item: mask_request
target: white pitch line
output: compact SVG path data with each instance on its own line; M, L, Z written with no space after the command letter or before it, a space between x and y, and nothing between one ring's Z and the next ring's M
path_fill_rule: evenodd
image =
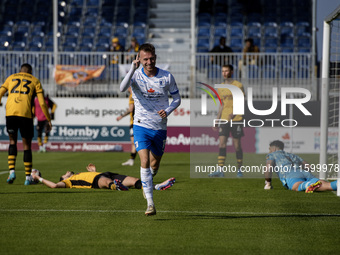
M0 172L0 175L4 174L8 174L10 172L8 171L2 171L4 172Z
M317 213L287 213L271 212L265 213L267 212L227 212L229 211L222 212L200 211L157 211L160 213L166 213L189 214L210 214L215 215L219 214L242 215L261 215L292 216L340 216L340 214ZM89 213L87 212L98 213L140 213L145 211L139 210L79 210L67 209L63 210L59 209L0 209L1 212L84 212Z

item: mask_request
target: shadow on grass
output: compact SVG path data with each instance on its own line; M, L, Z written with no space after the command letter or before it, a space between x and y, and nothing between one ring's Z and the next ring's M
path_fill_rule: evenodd
M333 214L335 215L327 214L312 214L314 215L301 214L289 215L291 214L283 215L285 214L279 215L242 215L238 216L230 215L207 215L201 214L199 215L190 215L180 216L175 218L169 218L171 219L166 218L162 219L155 219L155 221L171 221L176 220L176 218L180 220L186 219L195 220L215 220L213 219L220 220L241 219L255 219L260 218L258 219L267 218L322 218L335 217L340 218L340 214Z

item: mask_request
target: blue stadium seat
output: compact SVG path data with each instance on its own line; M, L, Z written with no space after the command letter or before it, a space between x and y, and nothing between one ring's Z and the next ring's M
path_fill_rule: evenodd
M230 36L233 37L243 37L243 28L238 26L236 27L231 27L230 30Z
M80 27L79 26L71 25L67 27L67 30L66 35L71 36L77 37L78 36L80 31Z
M74 52L76 48L75 46L71 45L63 45L63 51L68 52Z
M109 38L110 37L112 28L111 26L101 26L99 30L99 34L108 34Z
M301 36L303 33L308 32L309 32L309 28L310 26L309 22L298 22L295 27L296 31L296 35L299 36Z
M88 52L92 51L92 47L86 46L81 46L79 50L79 51L84 52Z
M98 7L100 2L99 0L88 0L87 2L87 6L94 6Z
M145 28L141 27L134 27L133 32L133 37L138 37L142 38L141 37L145 38Z
M84 29L82 35L82 36L89 37L94 37L96 32L96 27L88 26L89 27L84 27Z
M232 48L236 48L240 47L242 49L243 42L243 38L241 37L233 37L235 38L231 38L230 41L230 47Z
M73 5L78 6L82 6L84 4L84 0L72 0L71 3Z
M84 47L82 46L92 47L94 44L94 37L83 37L81 41L81 45L79 46Z
M126 27L122 26L117 26L119 27L116 27L114 35L120 37L127 37L128 33L128 29Z
M16 41L12 43L12 51L24 51L26 46L25 42L21 41Z
M282 53L293 53L294 51L294 47L282 47L281 50Z
M265 53L276 53L278 50L278 48L276 47L265 47L264 50Z
M258 23L250 23L252 24L247 26L247 31L248 37L251 37L258 36L258 34L261 34L261 25ZM259 25L254 25L257 24Z
M29 46L29 51L36 52L37 52L41 51L41 47L33 46Z
M310 53L311 52L311 48L309 47L298 47L297 50L298 53Z
M210 44L210 40L209 37L198 37L197 40L197 48L200 47L202 47L209 48Z
M197 36L199 37L206 36L210 36L210 27L199 27L197 32Z
M226 32L226 27L215 27L214 32L214 36L217 37L226 37L227 31Z
M281 35L281 38L280 43L281 47L294 47L294 38L293 34L283 34L285 35Z
M68 36L66 36L64 42L66 44L73 44L77 45L78 37Z
M84 19L83 26L95 26L97 22L97 17L95 16L88 16Z
M21 25L17 26L16 32L17 30L17 32L28 33L29 31L29 26L24 25Z
M96 45L96 51L99 52L104 52L108 51L109 47L108 46L106 47L102 45L98 45L97 47Z
M99 9L95 7L91 7L87 8L85 15L87 17L91 16L92 17L97 17L99 12Z
M304 47L306 48L311 47L311 38L309 37L299 37L297 40L297 46L300 47Z
M270 37L274 37L278 36L278 31L277 24L276 26L274 25L265 25L263 28L263 32L264 36ZM267 22L269 23L276 24L276 23L271 22Z
M264 39L264 47L278 47L278 39L275 37L268 37Z

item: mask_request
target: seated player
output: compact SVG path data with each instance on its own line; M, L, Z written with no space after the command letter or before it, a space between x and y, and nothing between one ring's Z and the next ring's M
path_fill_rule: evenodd
M321 180L315 177L308 171L309 167L308 163L298 156L294 154L285 152L284 149L284 142L277 140L270 143L269 152L266 158L265 186L264 189L272 189L271 183L272 171L276 172L278 176L284 187L288 188L289 190L300 191L304 191L307 193L312 193L315 191L333 191L337 190L337 181L331 182Z
M57 183L44 179L38 175L36 171L32 171L32 175L33 179L42 183L51 188L87 188L102 189L123 190L127 190L131 187L135 187L137 189L141 189L142 185L140 179L133 177L110 172L101 173L96 171L96 166L90 163L87 167L88 172L81 172L74 175L74 172L68 171L61 177L59 182ZM175 182L175 178L171 178L163 182L154 186L154 190L164 190L172 187Z

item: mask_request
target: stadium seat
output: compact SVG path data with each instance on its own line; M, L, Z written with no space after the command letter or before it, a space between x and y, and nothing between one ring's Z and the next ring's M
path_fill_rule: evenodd
M233 37L235 38L231 38L230 41L230 47L233 48L238 47L242 48L243 42L243 38L241 37Z
M127 37L128 33L128 32L127 28L120 26L118 27L116 27L114 35L120 37Z
M276 53L278 50L278 48L276 47L265 47L264 50L265 53Z
M304 47L306 48L311 47L311 38L309 37L301 37L297 39L298 43L297 41L297 46L300 47Z
M204 36L210 37L210 27L199 27L198 30L197 36L200 37L206 37Z
M79 49L79 51L84 52L91 52L92 51L92 47L86 46L81 46Z
M278 39L275 37L268 37L264 39L264 47L278 47Z
M309 32L309 28L310 26L309 22L298 22L295 27L296 27L296 35L299 36L303 35L303 33L308 32Z
M64 40L64 44L69 45L77 45L78 37L68 36L66 36Z
M84 0L72 0L71 4L77 6L83 6L84 2Z
M208 37L200 37L198 38L197 39L197 48L200 47L202 47L209 48L210 44L210 38Z
M100 3L100 1L98 0L88 0L87 2L87 6L89 6L98 7Z
M132 36L134 37L138 37L142 38L141 37L145 38L145 28L141 27L134 27Z
M97 17L95 16L89 16L85 18L83 24L83 26L96 26L97 21Z
M283 34L285 35L281 35L280 44L281 47L294 47L294 38L293 34Z
M261 34L261 25L258 23L251 23L251 25L248 25L247 28L247 34L249 39L249 37L251 38L255 36L259 36L257 35ZM254 24L258 24L259 25L254 25Z
M282 53L293 53L294 51L294 47L282 47L281 50Z
M90 26L86 27L84 27L83 31L82 36L87 37L94 37L96 32L96 27Z
M217 37L226 37L227 31L226 32L226 27L215 27L214 32L214 36Z
M243 28L238 26L236 27L231 27L230 30L230 37L243 37Z

